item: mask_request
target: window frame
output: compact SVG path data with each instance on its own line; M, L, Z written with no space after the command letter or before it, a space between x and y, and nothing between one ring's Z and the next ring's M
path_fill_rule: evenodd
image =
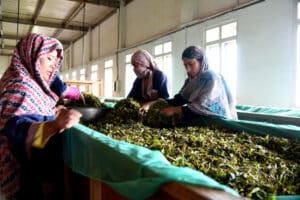
M224 52L223 51L223 45L226 43L234 41L236 46L234 47L236 47L235 74L235 78L233 86L232 87L234 88L230 88L232 93L233 97L236 98L237 90L237 74L238 68L237 70L238 52L237 44L238 38L238 20L236 19L232 19L234 20L226 21L222 22L213 26L207 27L204 31L204 37L203 39L204 43L205 51L207 51L208 46L214 45L218 45L218 54L219 58L218 61L219 61L216 72L222 74L224 73L223 62L224 58L223 57ZM233 24L231 23L236 23L236 33L234 36L230 36L225 38L222 38L222 27L226 25ZM218 36L219 34L219 39L214 41L206 42L207 35L207 31L211 29L217 28L218 27L219 27L219 31ZM229 80L225 80L228 82L229 82ZM225 77L224 77L225 79L227 78Z
M127 53L124 58L125 64L125 89L124 93L125 91L125 96L128 96L129 93L136 78L136 75L133 80L128 80L127 78L131 77L130 74L127 74L127 70L129 70L129 64L131 68L131 72L134 73L133 70L133 65L131 63L131 58L133 54L134 53ZM127 61L127 56L130 56L130 60ZM129 81L131 82L128 82Z
M107 97L112 97L113 95L113 90L114 92L113 85L113 70L114 60L112 59L108 59L104 61L104 96ZM106 95L107 93L106 86L107 82L106 75L107 70L111 70L112 79L111 82L111 93L110 95ZM105 65L109 62L111 62L111 65Z
M164 72L164 73L167 77L167 87L169 95L172 96L173 94L173 83L172 85L173 79L173 71L172 67L173 63L173 44L172 40L165 40L158 43L154 44L152 52L153 52L153 56L155 61L156 61L158 57L162 57L162 66L158 66L160 70ZM171 65L170 67L171 73L167 73L163 71L164 67L164 57L170 55L171 59ZM171 43L171 51L165 53L164 50L164 44L168 44L166 43ZM162 53L158 54L155 54L155 48L160 45L162 45Z

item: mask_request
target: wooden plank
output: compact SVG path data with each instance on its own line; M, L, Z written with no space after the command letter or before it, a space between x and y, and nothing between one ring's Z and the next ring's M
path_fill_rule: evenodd
M199 186L194 186L180 183L176 182L171 182L161 187L159 191L153 196L148 200L160 199L173 200L177 199L194 200L221 200L219 199L226 200L241 200L246 198L238 197L234 196L229 193L222 190L211 188Z
M175 182L171 182L161 187L159 191L158 191L152 196L147 200L160 200L158 199L167 200L176 200L180 199L189 200L221 200L219 199L226 200L241 200L246 198L234 196L229 193L222 190L211 188L198 186L194 186ZM90 180L90 200L125 200L126 198L122 196L115 191L107 185L96 180Z

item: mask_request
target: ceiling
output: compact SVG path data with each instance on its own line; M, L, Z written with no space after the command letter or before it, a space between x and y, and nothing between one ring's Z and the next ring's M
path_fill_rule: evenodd
M81 38L89 29L98 25L116 12L120 5L120 1L126 5L133 0L4 0L0 1L0 55L9 56L11 55L18 39L23 36L32 32L44 34L57 38L61 41L65 48L73 42Z

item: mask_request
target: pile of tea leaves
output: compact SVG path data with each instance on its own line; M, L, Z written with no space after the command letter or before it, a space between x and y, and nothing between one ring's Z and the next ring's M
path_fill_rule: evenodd
M151 128L140 123L132 124L107 124L100 123L96 124L88 124L89 127L109 136L113 138L141 146L156 150L160 150L171 163L176 166L189 167L204 173L221 183L229 186L236 190L243 196L255 199L265 199L268 194L300 194L300 155L299 151L300 145L300 141L290 141L286 139L267 136L263 137L252 135L245 133L233 133L223 130L211 127L200 127L168 128Z
M116 104L110 112L106 114L103 118L99 119L99 123L105 124L110 123L118 125L119 124L134 124L137 122L142 122L144 125L157 128L164 127L174 127L180 119L180 115L170 116L164 116L160 114L160 109L163 108L168 107L167 101L159 101L153 104L150 108L148 112L144 115L139 112L141 107L140 103L131 98L126 98L128 99L123 99L116 103Z
M82 92L81 94L81 98L78 100L73 100L64 104L65 106L70 107L87 107L102 108L106 108L107 106L103 103L102 103L98 97L92 94L87 94L89 93Z
M122 124L130 124L135 123L141 120L142 119L139 111L140 107L140 104L136 101L131 98L126 98L128 99L123 99L116 103L116 104L112 110L103 117L104 118L99 119L99 123L104 123L102 124L109 123L116 124L116 125L121 123Z
M164 127L174 127L179 122L181 118L180 115L168 116L162 115L160 114L160 110L163 108L169 107L168 103L165 101L158 101L152 105L146 114L142 116L142 120L143 124L147 126L159 128Z
M199 126L175 128L175 126L179 118L164 118L164 116L160 116L160 109L166 106L165 102L159 102L151 107L147 114L143 116L139 114L140 105L132 99L124 99L116 104L113 110L95 124L85 124L91 128L118 140L124 141L151 149L161 151L171 164L182 167L189 167L193 169L201 171L219 182L236 190L243 196L253 199L264 199L270 194L283 195L300 193L300 140L293 141L283 138L272 137L268 136L264 137L243 133L234 132L216 127L197 127ZM172 128L161 128L163 127L174 127Z

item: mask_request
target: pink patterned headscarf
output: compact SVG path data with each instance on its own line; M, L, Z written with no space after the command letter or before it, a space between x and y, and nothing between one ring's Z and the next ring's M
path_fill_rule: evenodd
M18 43L14 51L10 65L0 80L0 129L2 129L9 118L15 115L30 114L38 114L47 116L55 114L55 107L58 97L55 93L53 93L49 87L51 83L54 79L61 64L63 59L63 48L60 42L53 38L43 35L33 33L22 38ZM40 69L40 58L45 55L50 53L57 50L57 62L55 68L50 76L49 81L45 81L41 76Z

